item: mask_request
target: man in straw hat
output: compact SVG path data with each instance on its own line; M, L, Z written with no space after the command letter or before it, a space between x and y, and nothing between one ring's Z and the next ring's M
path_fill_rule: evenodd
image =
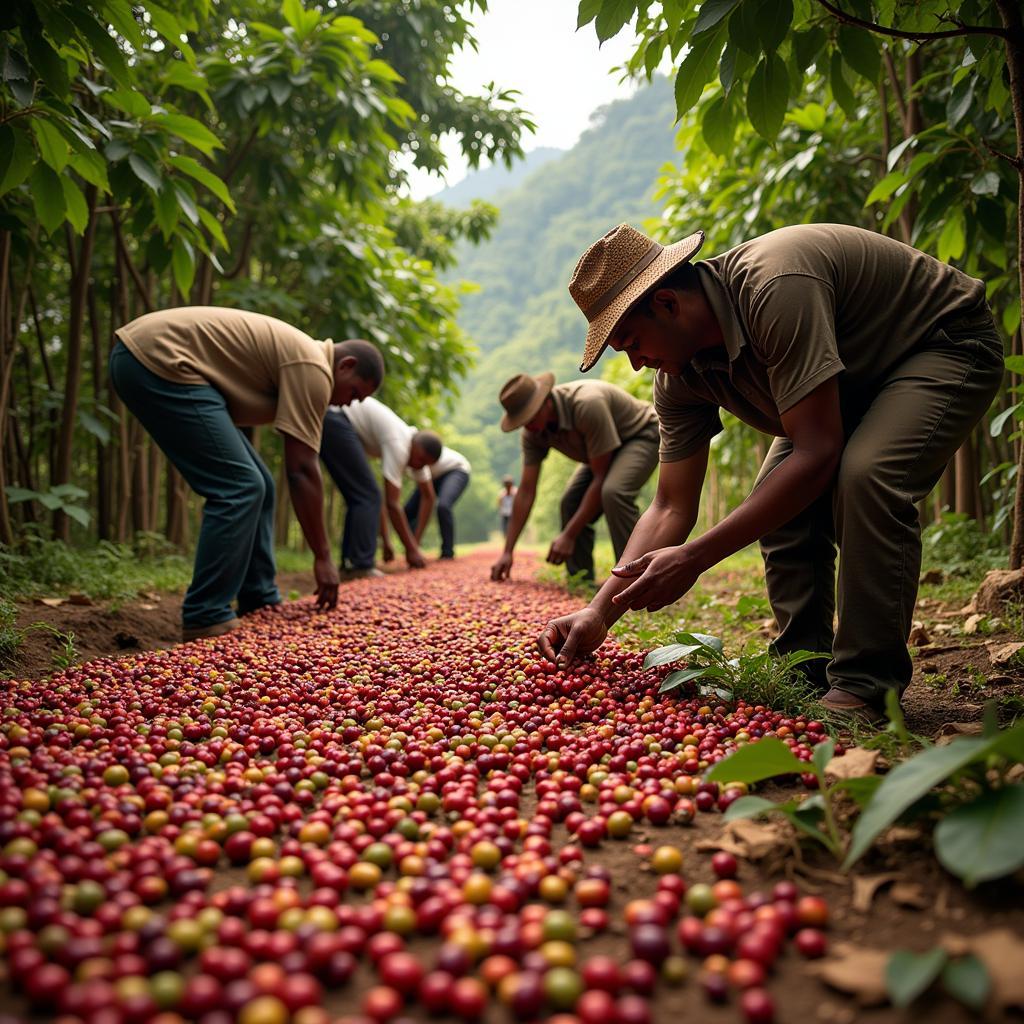
M514 547L532 509L542 463L552 447L581 464L570 479L561 500L561 533L551 542L547 561L566 565L569 575L583 574L584 579L594 580L593 524L604 513L617 560L621 555L640 514L635 499L657 464L658 437L657 420L652 406L631 396L622 389L602 381L580 381L556 385L552 373L544 373L536 377L520 374L507 381L498 398L506 411L500 426L505 433L522 427L522 474L513 503L502 555L491 569L492 580L507 579L512 568Z
M693 265L703 232L664 248L628 225L620 225L592 245L580 259L568 288L589 321L582 370L590 370L607 346L627 354L634 369L655 368L654 398L662 432L657 496L641 518L613 575L587 608L549 623L538 641L541 651L565 664L600 645L609 626L628 609L663 607L687 593L702 572L756 539L762 544L768 594L781 631L775 647L781 653L802 649L832 653L820 679L825 708L876 718L890 688L902 694L912 675L907 645L920 568L920 533L916 503L932 491L947 463L987 409L1003 378L1003 351L985 301L984 284L908 246L876 233L841 225L805 225L783 228ZM751 494L724 521L689 541L713 436L721 430L720 407L775 438ZM840 550L836 630L835 553Z

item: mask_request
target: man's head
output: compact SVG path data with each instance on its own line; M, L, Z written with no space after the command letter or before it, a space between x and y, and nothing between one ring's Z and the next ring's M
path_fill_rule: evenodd
M690 261L704 242L704 232L698 232L673 245L662 246L631 226L622 223L589 247L578 262L569 286L570 293L589 322L581 371L591 369L613 337L631 344L633 367L656 366L675 373L692 358L693 353L708 342L707 329L715 322L696 276L680 270L682 290L665 285L667 277ZM649 296L652 301L645 306L651 314L640 326L632 315L639 301ZM628 316L630 323L620 339L618 329ZM659 332L651 332L650 323L660 324ZM701 341L693 347L694 335Z
M442 449L442 442L439 436L431 431L422 430L416 432L412 438L408 466L416 471L435 463L439 460Z
M334 386L331 397L331 405L344 406L372 395L379 387L385 372L383 357L378 349L370 342L360 339L351 339L333 344L333 364Z
M549 396L555 381L554 375L550 373L543 373L535 377L525 374L518 374L507 381L499 393L499 400L505 411L500 426L505 433L523 427L535 431L542 430L554 416L554 405Z
M502 484L505 490L509 491L513 488L514 484L514 478L510 475L505 475L502 480Z

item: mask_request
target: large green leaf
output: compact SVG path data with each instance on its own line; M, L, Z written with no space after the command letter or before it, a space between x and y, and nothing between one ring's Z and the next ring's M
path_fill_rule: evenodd
M171 238L178 223L179 207L176 195L172 189L165 189L155 195L154 204L155 219L163 237L168 240Z
M860 858L879 834L897 820L905 811L937 785L990 751L995 741L979 737L961 737L946 746L931 747L898 765L888 774L858 820L852 832L850 849L843 866L847 869Z
M593 21L601 9L604 0L580 0L578 11L577 29L582 28L591 21Z
M158 170L149 160L137 153L131 153L128 158L129 165L136 176L155 192L159 192L162 184L161 178Z
M948 211L948 216L938 239L937 252L938 258L944 262L961 258L964 254L966 243L966 224L965 215L962 207L954 207Z
M217 148L223 148L223 145L217 137L199 121L186 115L171 113L159 113L152 116L151 121L198 149L206 155L210 157Z
M724 97L720 96L707 106L701 124L701 130L709 149L718 156L724 157L731 151L736 132L736 119L732 104Z
M228 207L234 213L235 205L223 180L210 170L191 157L183 155L176 155L169 158L169 164L198 181L202 184Z
M175 241L172 254L172 270L175 282L184 300L188 299L195 272L195 259L192 247L185 239L178 237Z
M794 33L792 37L793 52L797 67L802 71L806 71L824 46L827 37L823 29L817 25L807 30Z
M677 661L701 649L705 645L699 644L672 644L649 651L643 663L643 669L648 669Z
M706 0L701 4L691 35L695 36L710 30L730 14L740 0Z
M106 162L101 154L95 151L73 153L70 159L70 166L85 180L105 192L109 192L110 187L107 172Z
M857 103L856 98L845 76L843 59L839 51L835 50L832 54L830 65L829 83L834 98L846 114L850 117L856 117L857 111Z
M903 950L893 952L886 965L886 986L892 1002L898 1008L905 1008L928 989L939 975L947 961L948 955L944 949L938 947L922 954L917 954Z
M877 82L881 66L881 57L877 43L871 33L855 26L843 25L838 29L838 44L844 60L851 68L871 83Z
M691 48L677 71L675 83L676 115L678 121L698 102L705 86L714 76L725 41L725 29L720 25L717 30L710 31L693 40Z
M598 38L603 42L615 36L631 19L637 8L637 0L604 0L596 17L595 26Z
M907 176L903 171L893 171L877 182L865 200L865 207L887 199L909 180Z
M84 231L89 219L89 209L84 195L69 175L61 175L60 181L64 196L66 218L76 232L80 234Z
M936 856L945 868L960 878L971 888L980 882L1006 876L1024 864L1024 786L1020 784L985 793L948 814L935 829L934 838Z
M765 55L759 62L750 80L747 96L747 113L753 127L767 141L774 142L782 125L789 98L789 78L785 63L775 52Z
M2 125L0 129L0 197L25 181L31 172L36 162L36 149L23 130L16 126Z
M39 163L31 175L30 182L33 206L38 220L46 232L52 234L65 220L65 199L60 177L47 164Z
M761 0L755 5L756 9L755 19L760 45L765 54L774 53L782 43L789 31L793 18L794 10L792 0Z
M987 1001L991 986L991 980L983 962L972 954L949 961L942 972L942 983L947 992L961 1003L976 1011L981 1011Z
M668 692L680 686L684 683L703 676L707 673L707 668L703 666L683 670L675 671L669 674L663 679L659 689L659 693Z
M73 5L67 5L64 9L68 17L88 42L90 50L95 54L110 73L121 85L130 86L132 79L132 75L116 42L109 34L104 26L97 22L87 10Z
M53 48L39 31L23 30L23 39L29 62L33 69L55 95L62 99L67 97L70 90L67 72L64 60Z
M69 144L61 132L47 117L37 116L31 118L31 126L41 157L55 172L60 173L68 163L70 150Z
M723 641L718 637L706 634L686 632L676 634L677 641L684 644L694 644L708 648L720 653L723 651Z
M810 766L797 758L786 744L776 738L770 737L742 747L710 768L705 777L707 781L731 782L736 781L750 783L781 775L797 774L807 772Z
M748 795L740 797L731 803L723 815L723 819L727 821L743 818L756 817L775 811L777 807L773 801L760 797Z

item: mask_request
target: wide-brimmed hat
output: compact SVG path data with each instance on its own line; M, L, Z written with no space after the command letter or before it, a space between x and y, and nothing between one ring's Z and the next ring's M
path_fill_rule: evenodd
M664 247L629 224L620 224L588 248L578 261L569 285L570 294L589 322L584 353L580 369L585 372L592 368L606 347L609 336L620 319L639 298L660 279L677 266L690 260L702 246L706 235L700 230L678 242Z
M554 384L554 375L550 373L543 373L535 377L524 374L518 374L506 382L499 395L499 401L506 411L501 421L501 429L505 432L509 432L522 426L534 418L548 396Z

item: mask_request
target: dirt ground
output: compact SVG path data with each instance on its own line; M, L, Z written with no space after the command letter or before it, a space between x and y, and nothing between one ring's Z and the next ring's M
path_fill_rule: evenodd
M795 879L804 891L823 894L833 911L829 935L832 956L846 944L852 955L850 989L867 989L878 974L878 952L904 949L923 952L942 942L978 941L991 944L992 956L1005 962L1006 984L1024 974L1024 880L1020 877L967 890L939 867L924 831L908 828L893 830L846 876L825 855L799 848L786 836L761 855L741 857L740 880L745 892L766 891L778 880ZM1024 670L993 663L993 653L1019 638L1006 628L984 635L964 634L962 610L926 600L920 605L914 680L904 702L910 730L931 736L973 730L989 697L1000 697L1006 710L1024 695ZM77 660L172 646L178 639L180 597L148 594L125 604L26 604L20 609L19 627L41 621L66 634L73 633ZM776 966L769 986L777 1002L777 1022L837 1024L934 1021L962 1024L983 1018L940 996L922 998L909 1010L860 1005L868 996L839 991L811 975L814 969L790 947ZM647 866L644 845L676 844L683 852L687 882L714 882L709 860L715 847L743 846L744 839L728 832L719 814L699 814L692 826L647 827L634 832L626 843L604 842L594 859L609 868L615 881L615 908L655 893L656 878ZM659 985L654 1024L689 1018L714 1023L741 1019L735 997L725 1006L710 1005L692 979L677 989ZM32 628L25 638L13 676L22 679L47 675L67 648L52 632ZM722 576L704 581L713 599L706 616L727 632L726 619L738 637L770 632L767 622L738 622L728 614L742 580ZM615 919L609 931L581 942L581 958L600 952L627 959L625 924ZM370 970L362 965L352 985L328 996L327 1009L339 1014L356 1012L360 994L374 982ZM280 580L282 593L311 591L310 576L292 573ZM360 581L341 593L357 613L363 594L378 581ZM986 1020L1024 1020L1018 1011L992 1009ZM555 849L571 840L560 824L553 836ZM431 942L423 938L412 945L430 961ZM0 1013L19 1004L0 990ZM478 554L469 560L485 574L487 559ZM484 1020L498 1022L512 1019L494 1010ZM216 887L236 879L226 871Z

